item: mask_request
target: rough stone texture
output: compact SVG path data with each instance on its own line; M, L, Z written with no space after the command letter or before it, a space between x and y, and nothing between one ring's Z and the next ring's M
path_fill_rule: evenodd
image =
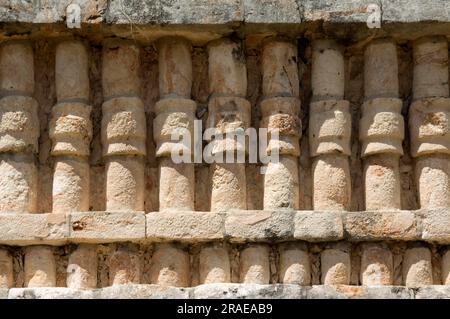
M230 212L226 215L225 222L225 236L232 241L240 242L247 241L276 240L293 238L293 229L292 224L293 218L293 212L288 210L285 211L281 210L279 211L242 211Z
M94 1L79 0L73 1L53 1L42 3L40 7L33 7L33 3L13 3L12 10L5 4L0 7L0 19L5 22L50 23L63 22L67 5L71 3L79 4L81 8L81 18L83 23L94 24L102 22L117 24L125 24L132 23L140 25L147 24L222 24L242 22L255 23L298 23L302 21L353 22L365 23L368 16L366 9L367 5L373 3L383 7L383 20L388 23L397 22L439 21L444 22L449 21L449 12L446 0L437 0L430 3L417 0L409 1L404 0L396 1L390 0L362 1L355 1L347 0L338 2L330 0L325 1L303 0L296 1L292 0L283 1L281 4L272 0L259 1L241 0L228 1L224 0L212 2L204 0L193 3L189 0L179 0L172 2L158 0L147 3L135 0L124 3L115 0L109 2L104 0Z
M151 282L157 284L164 286L187 287L189 286L190 282L189 254L181 249L169 244L164 244L158 246L152 257L152 263L150 272Z
M192 295L192 299L218 299L216 298L225 299L253 299L251 298L260 299L305 299L308 288L306 288L296 285L270 285L248 284L241 284L229 283L227 284L211 284L201 285L193 288Z
M40 287L38 288L14 288L9 290L8 299L93 299L97 297L94 290L83 290L67 288L60 288L62 287L54 288Z
M437 209L435 210L431 210L421 211L422 219L422 239L429 241L436 242L443 244L450 244L450 211L443 209Z
M4 243L10 245L26 245L42 243L56 245L64 243L67 239L69 235L68 221L66 215L60 214L0 214L0 243Z
M72 287L0 290L0 298L8 294L13 298L114 298L120 296L151 298L235 297L274 298L413 298L449 296L446 288L433 285L448 283L448 268L450 174L448 36L450 32L450 14L447 1L333 0L136 1L74 0L72 4L80 4L82 28L73 30L65 25L77 18L65 12L69 1L7 1L0 4L0 240L0 287L48 286ZM266 153L280 150L281 160L278 164L173 164L168 156L180 144L169 137L183 127L192 132L192 121L198 118L206 128L214 128L223 133L249 127L282 131L279 143L270 134ZM205 144L217 155L227 150L245 156L249 150L240 142L207 138ZM374 4L379 6L382 28L375 30L367 26ZM296 285L258 285L253 283L290 282ZM314 286L322 282L352 285ZM408 285L414 289L396 286L376 287L370 285ZM409 131L405 135L403 120L409 120ZM166 285L192 287L180 290ZM100 288L86 291L71 288ZM84 243L93 243L88 252ZM183 155L193 155L183 147Z
M7 250L2 249L1 251L0 249L0 287L1 289L14 287L13 286L13 261L12 257Z
M196 242L201 241L210 241L224 238L224 220L223 215L212 212L176 212L164 213L155 212L146 215L146 237L153 240L182 240L187 241L191 240Z
M418 226L418 221L414 213L406 211L390 212L366 212L362 213L350 212L344 214L344 230L349 239L354 240L385 240L389 239L396 240L416 240L420 239L420 234Z
M153 285L143 284L139 285L127 284L129 285L114 286L96 290L93 292L96 294L96 298L101 299L185 299L189 298L190 293L191 289L180 288L172 287L166 287L157 285Z
M291 245L288 244L283 246L280 251L280 260L279 264L280 278L280 283L287 284L296 284L300 285L305 286L309 285L311 281L311 276L310 261L308 253L306 250L291 244Z
M331 241L343 239L344 235L344 232L342 220L342 214L338 212L315 212L317 211L306 212L300 211L302 212L296 212L294 216L294 238L307 241Z
M156 285L136 285L116 286L93 290L82 290L66 288L24 288L0 289L0 298L19 299L120 299L206 299L210 298L231 299L250 299L254 298L263 299L361 299L435 299L449 298L449 286L432 286L422 287L414 291L405 287L395 286L363 287L347 286L343 285L337 286L319 286L303 287L296 285L271 285L239 284L229 283L227 284L207 284L198 286L194 288L187 288L163 287Z
M142 272L142 262L140 257L137 253L126 247L120 247L110 256L109 263L109 285L111 286L133 284L139 284L141 280Z
M450 294L450 287L448 286L430 285L432 286L420 287L415 291L415 298L418 299L448 299Z
M268 284L270 280L269 251L267 246L263 245L253 245L246 248L240 252L240 282L247 284Z
M230 282L231 274L230 262L228 252L226 248L218 246L207 246L202 249L199 255L199 281L201 284L218 283L226 283Z
M433 284L433 280L431 258L431 254L429 249L425 247L417 247L415 248L411 248L406 251L403 262L403 275L404 285L408 287L418 287L425 286Z
M347 156L335 154L326 155L322 155L315 158L312 166L313 186L313 196L314 210L347 210L350 204L351 196L350 170ZM333 181L333 183L328 183L329 179Z
M97 277L98 261L96 247L87 245L80 245L76 250L72 252L69 258L67 269L67 287L77 289L92 289L97 287Z
M35 287L52 287L56 286L56 266L54 254L52 248L45 246L31 246L26 248L25 256L24 261L24 267L25 285L32 288Z
M445 221L449 219L447 209L423 209L416 212L406 211L350 212L328 211L292 211L288 210L268 211L233 211L226 213L198 212L151 213L146 215L141 212L73 212L66 215L62 214L0 214L0 244L20 246L43 243L53 245L60 245L67 242L82 243L99 243L137 241L162 241L179 240L185 242L203 242L226 239L236 242L254 241L261 242L277 240L281 241L294 239L315 242L337 241L345 238L351 241L397 240L406 241L422 240L433 243L446 244L450 243L450 238Z
M357 1L347 0L338 1L328 0L321 1L309 0L302 1L304 13L304 19L307 21L313 21L322 20L327 22L344 23L358 22L362 23L366 23L367 19L368 19L367 6L374 3L380 5L380 1L362 0Z
M185 133L180 131L186 129L193 136L196 103L191 99L192 73L191 44L184 39L174 37L160 40L158 44L159 54L159 85L161 100L155 105L156 117L154 121L154 133L156 146L156 156L160 157L159 176L159 211L178 210L194 210L194 190L195 182L194 165L187 163L174 163L170 156L183 147L182 155L191 158L191 150L185 150L183 144L172 141L172 135L179 131L183 137Z
M366 245L363 249L361 260L361 282L363 286L393 285L393 274L394 270L393 263L393 257L391 251L387 248L374 244L376 245Z
M360 122L359 138L362 144L361 155L364 159L365 210L396 209L401 209L401 185L399 165L399 158L403 153L402 142L404 138L404 121L401 113L402 102L399 98L398 64L396 43L390 39L372 41L367 47L364 53L364 94L366 101L362 106L362 116Z
M322 272L321 280L322 284L327 285L348 285L350 281L351 265L349 252L338 249L326 249L321 254L321 274Z
M243 5L244 17L245 23L265 23L269 20L273 23L300 23L302 19L298 1L294 0L285 0L282 2L271 0L256 1L248 0L242 0Z
M358 287L352 286L341 285L337 286L313 286L308 292L307 299L414 299L414 292L408 288L396 286L376 287Z
M94 243L99 242L132 241L142 240L145 236L145 214L137 212L74 212L69 214L69 237L74 239L78 242Z

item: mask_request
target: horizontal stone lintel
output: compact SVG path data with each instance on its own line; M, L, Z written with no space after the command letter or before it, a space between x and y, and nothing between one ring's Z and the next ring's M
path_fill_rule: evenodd
M113 286L99 289L85 290L66 288L20 288L0 289L0 299L130 299L205 299L209 298L232 299L236 298L245 299L249 298L264 299L390 299L437 299L450 297L450 286L430 286L414 289L398 286L348 286L344 285L332 286L319 285L315 286L307 286L276 284L267 285L227 283L229 284L207 284L189 288L164 287L156 285L144 284Z
M5 2L0 5L0 22L48 23L65 22L66 9L69 4L80 5L81 20L83 23L96 24L100 23L117 24L209 24L207 25L238 23L252 23L275 24L323 21L346 23L366 23L374 5L378 6L383 21L392 22L441 21L450 21L448 4L446 0L437 0L425 2L420 0L342 0L338 1L330 0L286 0L281 2L277 0L218 0L214 1L204 0L176 0L172 1L158 0L148 1L132 0L124 2L116 0L100 0L93 2L82 0L49 0L43 3L34 1L24 2Z
M322 31L331 36L344 33L357 41L374 34L373 24L369 23L376 20L381 22L381 36L389 34L395 38L412 40L424 35L450 34L450 11L447 0L422 1L418 0L291 0L280 1L276 0L175 0L171 1L161 0L144 1L138 0L123 1L111 0L88 1L82 0L48 0L46 1L4 1L0 3L0 22L4 24L3 32L0 32L0 39L16 38L41 37L43 28L52 36L69 36L80 31L66 27L66 21L74 21L73 17L67 17L66 11L69 4L80 5L81 32L98 40L101 34L106 37L113 36L132 39L144 43L150 43L162 37L174 35L185 37L195 44L202 45L215 39L235 33L266 36L279 34L293 36L302 36L308 28L317 33L317 23L322 23L327 27ZM330 25L333 25L332 31L328 30ZM359 27L356 33L355 26Z
M22 246L43 244L48 245L63 245L69 243L90 243L95 244L119 242L162 242L175 241L189 243L217 241L227 241L236 243L255 242L280 242L287 241L330 242L344 240L355 242L368 241L422 241L440 244L450 244L450 209L436 209L412 211L363 211L359 212L279 210L267 211L256 210L240 211L230 211L226 213L181 211L173 212L151 212L146 214L142 212L74 212L63 214L26 214L0 213L0 245L15 245Z

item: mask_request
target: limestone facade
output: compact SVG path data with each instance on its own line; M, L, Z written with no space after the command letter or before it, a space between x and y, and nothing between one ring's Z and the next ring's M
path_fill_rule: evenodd
M413 33L404 17L389 16L389 4L383 6L386 21L398 22L397 29L386 23L385 29L370 31L353 6L344 15L335 7L309 1L290 7L287 0L282 14L274 15L248 0L240 16L232 4L209 11L200 5L196 18L155 13L143 4L126 19L110 12L118 10L111 1L97 23L85 10L81 29L61 28L58 7L45 17L0 13L0 122L0 296L18 298L30 290L47 297L62 294L101 298L150 289L159 297L201 298L230 296L265 297L262 287L285 290L283 297L372 296L377 291L387 298L450 297L450 161L449 18L438 16L436 23ZM252 129L256 132L256 140L236 137ZM261 158L278 154L278 162L263 162ZM190 133L187 145L181 142L184 133ZM208 160L207 153L226 162ZM256 163L250 160L256 143ZM184 161L174 162L175 153ZM425 15L418 22L431 20Z

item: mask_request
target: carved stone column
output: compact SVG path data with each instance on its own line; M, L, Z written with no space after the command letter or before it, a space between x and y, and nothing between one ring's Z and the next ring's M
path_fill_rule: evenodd
M237 133L238 129L247 129L250 124L251 105L245 98L247 90L247 80L245 58L240 44L227 39L220 39L208 44L209 62L209 81L211 95L208 106L209 112L207 123L208 128L215 128L218 134ZM225 211L231 209L247 209L247 203L245 163L212 163L211 168L212 189L211 198L211 211ZM233 140L227 140L224 135L223 140L211 140L209 145L213 150L213 154L224 154L225 159L225 152L234 152L235 155L245 153L245 148Z
M32 46L25 42L14 42L7 42L0 47L0 91L1 95L0 102L0 212L37 213L37 182L38 176L35 161L35 155L38 151L39 126L38 111L38 103L33 97L35 84L34 79L34 59Z
M277 150L280 155L278 163L267 163L264 177L264 209L288 208L298 209L299 203L298 158L300 154L299 139L301 135L301 123L298 116L300 110L298 68L297 63L297 48L293 43L281 40L275 39L264 45L262 56L263 93L264 99L261 103L262 122L261 127L268 129L268 144L267 151L268 155ZM278 130L279 140L272 139L271 133Z
M140 80L138 71L140 67L139 48L130 42L122 40L111 40L104 43L103 56L103 71L102 80L104 97L105 101L102 107L103 114L102 123L102 136L103 152L106 163L106 209L114 211L142 211L144 207L144 190L145 186L144 159L146 152L146 123L144 105L140 97Z
M415 168L416 182L418 189L420 204L420 208L450 208L450 124L450 104L448 80L448 45L446 37L426 37L415 41L413 48L414 68L413 91L413 101L410 107L409 118L409 126L411 138L411 155L416 159Z
M351 199L351 182L348 156L351 154L350 142L351 130L351 115L349 109L349 101L343 100L344 94L344 83L345 79L344 68L344 58L341 47L334 40L316 40L313 44L312 67L312 87L313 95L310 107L309 138L311 155L314 159L312 166L313 188L313 210L348 210Z
M73 211L89 211L89 205L89 158L90 150L90 143L92 136L92 124L90 119L91 107L88 103L89 95L88 55L83 44L78 41L67 41L59 44L56 51L56 57L55 70L57 103L52 110L52 117L50 123L50 137L53 143L52 148L52 154L55 158L53 185L53 213L63 213Z
M80 245L70 254L67 269L67 278L66 282L68 288L81 289L92 289L97 288L97 272L98 264L97 247L94 245Z
M401 113L402 101L398 98L399 94L397 53L395 42L383 39L370 43L365 52L364 78L365 88L365 101L362 107L362 117L360 121L360 127L361 155L364 161L365 201L366 210L393 209L401 209L400 175L399 168L399 157L403 154L402 143L404 136L404 121Z
M192 72L191 49L189 42L181 38L164 38L159 43L159 86L161 99L155 105L154 135L157 146L156 156L160 158L159 207L160 211L175 210L194 211L194 190L195 186L194 163L174 163L170 157L175 147L181 147L171 140L171 134L181 130L188 130L192 139L194 134L193 130L195 117L196 103L190 99L192 83ZM190 149L182 149L192 160L192 140Z
M12 257L8 251L4 249L0 249L0 288L12 288L14 284L13 262L13 261Z
M404 255L403 260L403 284L408 287L417 287L431 285L433 284L432 266L431 259L431 253L428 247L423 246L421 247L415 247L407 249Z

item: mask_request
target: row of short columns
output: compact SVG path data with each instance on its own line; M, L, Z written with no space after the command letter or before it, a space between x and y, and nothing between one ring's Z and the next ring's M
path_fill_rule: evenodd
M191 284L190 256L187 251L169 244L158 244L153 252L150 270L150 283L164 286L187 287ZM394 261L392 251L384 244L367 243L362 245L360 264L360 283L365 286L394 285ZM301 243L283 243L278 248L278 282L286 284L311 285L311 261L307 246ZM25 248L24 263L24 287L56 287L56 263L52 246L31 246ZM93 245L79 245L69 256L67 270L66 285L70 288L92 289L97 287L97 274L98 266L97 247ZM270 248L266 244L247 245L239 254L239 282L249 284L267 284L271 283ZM216 283L231 283L231 264L228 250L222 244L210 244L203 247L198 254L199 284ZM351 253L349 246L334 244L320 253L321 283L327 285L349 285L352 270ZM127 246L115 248L109 257L109 285L139 284L142 280L143 272L139 252ZM405 250L402 265L403 285L410 287L416 287L434 284L431 250L425 246L414 246ZM9 288L14 286L13 258L7 250L0 248L0 288ZM442 284L450 285L450 250L442 255L441 264Z
M361 118L359 124L359 137L363 162L365 210L401 209L401 187L399 165L399 158L403 155L404 121L401 111L403 104L399 97L398 64L396 43L391 39L379 39L368 44L364 53L364 102L361 108ZM345 88L343 49L333 40L314 40L312 47L312 97L309 128L310 152L313 159L312 169L313 185L313 209L318 210L348 210L351 197L351 184L348 157L351 153L350 145L351 119L348 102L343 99ZM437 36L419 39L413 43L414 74L413 79L413 101L410 106L409 125L411 144L411 154L415 161L415 177L421 208L441 208L450 207L450 138L448 122L450 105L448 79L448 43L446 38Z
M139 46L125 40L108 40L104 42L102 68L103 103L102 134L103 153L106 165L106 208L113 211L144 210L146 138L147 133L144 106L141 98ZM398 67L396 44L390 38L369 42L364 55L364 102L361 108L359 136L364 167L365 210L401 209L399 158L403 154L404 124L399 96ZM351 182L349 165L351 125L350 103L345 100L345 61L342 47L333 40L314 40L312 47L312 101L310 105L309 136L313 183L313 206L315 210L348 210L351 202ZM425 37L413 43L414 74L413 79L413 101L410 107L409 124L411 139L411 154L415 159L415 173L421 208L450 207L450 144L448 122L450 103L448 81L448 45L446 37ZM89 211L89 157L92 134L89 99L88 53L81 40L61 42L56 49L55 78L57 104L53 107L49 128L54 160L53 196L53 212ZM1 90L0 109L2 116L0 127L0 174L4 178L0 186L0 211L19 212L37 212L37 171L35 163L39 134L38 106L34 97L34 79L33 50L27 42L13 41L2 45L0 54ZM269 141L266 153L279 152L280 162L267 164L264 179L264 209L299 208L298 172L299 140L301 136L299 88L296 45L285 39L275 38L263 43L261 63L262 75L261 127L267 128ZM196 103L191 99L192 65L189 41L174 37L158 41L160 99L155 106L154 134L159 161L160 183L159 210L194 210L194 166L190 164L174 164L169 156L178 145L169 139L171 134L185 128L192 134ZM240 43L227 39L220 39L208 44L210 97L207 126L221 133L235 133L250 126L250 103L246 100L247 84L245 57ZM211 168L211 211L247 208L245 163L212 163ZM213 153L234 152L236 156L247 154L247 149L237 142L224 140L208 140ZM271 138L275 129L280 135L279 143ZM182 151L192 157L189 150Z

